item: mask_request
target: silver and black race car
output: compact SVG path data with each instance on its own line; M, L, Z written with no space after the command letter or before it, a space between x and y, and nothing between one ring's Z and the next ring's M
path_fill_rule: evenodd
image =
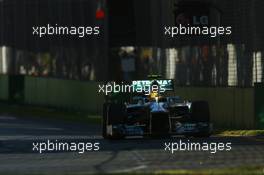
M195 101L191 102L182 100L179 96L163 96L156 92L152 92L147 96L137 95L132 97L129 101L115 102L114 101L105 103L103 109L102 136L107 139L121 139L130 136L166 137L173 135L179 135L199 137L208 137L211 135L212 127L210 121L209 104L205 101Z

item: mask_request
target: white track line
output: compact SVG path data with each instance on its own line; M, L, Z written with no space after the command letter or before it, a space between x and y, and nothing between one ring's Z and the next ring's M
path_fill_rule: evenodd
M147 166L145 165L142 165L134 167L121 170L112 171L109 173L125 173L139 170L147 168Z

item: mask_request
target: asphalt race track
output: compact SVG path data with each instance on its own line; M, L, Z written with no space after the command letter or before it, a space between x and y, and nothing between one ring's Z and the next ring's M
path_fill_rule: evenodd
M160 170L173 169L197 169L231 167L257 165L264 165L264 138L248 137L212 137L207 139L189 138L189 142L202 142L211 143L215 142L232 143L232 149L229 151L219 151L213 154L208 151L177 151L173 154L165 149L164 142L177 142L180 140L188 142L188 139L183 137L176 137L165 139L153 139L131 138L124 140L107 141L102 139L100 135L100 125L75 124L64 122L50 120L32 119L19 119L15 117L5 116L0 116L0 174L4 174L9 173L13 174L38 173L45 173L49 174L54 173L60 174L73 173L103 173L126 172L155 172ZM97 151L86 152L82 154L76 152L62 151L46 152L41 154L33 150L33 143L38 142L45 142L48 140L63 142L88 142L100 144L100 149Z

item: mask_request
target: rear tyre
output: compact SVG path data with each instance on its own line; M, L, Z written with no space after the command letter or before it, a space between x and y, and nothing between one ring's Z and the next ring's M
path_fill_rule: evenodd
M193 121L198 122L205 122L209 123L210 121L210 115L209 106L207 101L194 101L193 103L192 101L191 110L191 117Z
M210 128L210 116L209 105L207 101L193 101L191 107L191 118L193 122L198 123L206 123L208 124L208 128L202 128L200 132L193 134L192 135L192 136L197 137L210 137L211 133Z
M112 104L105 104L103 108L103 120L102 124L103 126L102 131L103 129L103 134L102 134L105 139L121 139L125 137L121 130L122 128L123 123L124 125L126 114L126 106L122 104L116 104L110 103ZM114 129L112 131L112 135L109 134L107 130L107 126L111 126L110 125L119 127L120 125L120 128Z

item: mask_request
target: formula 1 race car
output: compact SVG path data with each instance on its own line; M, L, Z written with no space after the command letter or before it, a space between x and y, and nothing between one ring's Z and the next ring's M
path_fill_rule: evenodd
M161 94L160 86L163 86L163 94L165 94L164 92L173 90L173 85L172 80L161 80L156 79L152 80L138 80L132 82L132 87L144 89L147 83L151 88L156 84L155 91L150 90L149 93L141 94L138 93L131 95L131 97L121 101L116 98L104 103L103 109L102 132L103 137L107 139L121 139L127 136L139 136L162 137L167 137L173 135L179 135L199 137L208 137L211 135L212 127L210 121L209 104L205 101L195 101L191 102L182 100L179 96L166 96ZM125 94L118 93L121 97Z

